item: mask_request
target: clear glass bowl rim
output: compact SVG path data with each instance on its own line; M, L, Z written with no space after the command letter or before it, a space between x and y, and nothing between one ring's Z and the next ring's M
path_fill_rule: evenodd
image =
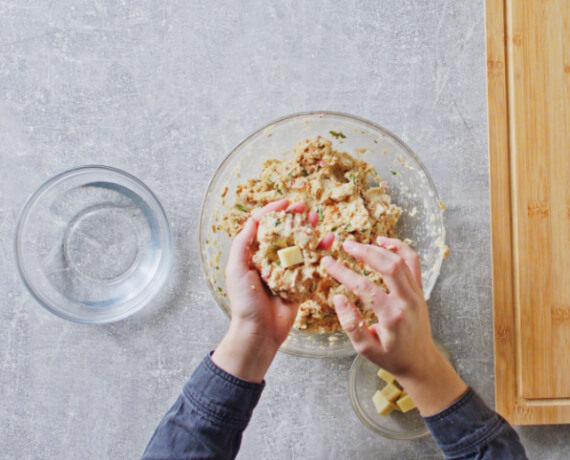
M135 176L123 170L111 166L96 164L87 164L65 170L49 178L38 187L27 200L19 216L14 242L16 264L20 277L31 296L44 308L51 313L63 319L82 324L105 324L115 322L130 316L143 308L158 292L166 280L172 264L171 256L172 250L172 231L165 211L160 201L151 189L143 182ZM151 279L141 296L141 301L128 310L116 316L103 319L84 319L65 314L52 307L49 301L45 299L43 295L35 290L33 283L29 278L22 264L22 253L21 244L22 234L27 220L37 200L41 198L44 193L59 183L85 170L107 171L124 177L145 190L155 202L160 213L160 217L165 225L168 248L161 248L164 254L160 262L168 264L163 270L163 277ZM148 290L154 282L156 284L153 292L149 293Z

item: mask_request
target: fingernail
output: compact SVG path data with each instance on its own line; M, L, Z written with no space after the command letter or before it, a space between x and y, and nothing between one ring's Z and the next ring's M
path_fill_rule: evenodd
M325 268L329 266L333 263L333 258L329 256L326 256L321 259L321 262Z
M338 312L343 310L347 308L347 304L343 296L339 294L337 294L333 299L336 311Z
M355 249L358 247L358 244L350 240L348 240L343 243L343 245L344 249L348 250Z

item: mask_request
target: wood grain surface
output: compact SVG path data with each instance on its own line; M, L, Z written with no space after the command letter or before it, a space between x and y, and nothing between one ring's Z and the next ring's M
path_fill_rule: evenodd
M486 11L491 207L492 228L496 394L497 410L511 422L517 424L539 424L570 423L570 64L570 3L566 0L498 1L486 0Z

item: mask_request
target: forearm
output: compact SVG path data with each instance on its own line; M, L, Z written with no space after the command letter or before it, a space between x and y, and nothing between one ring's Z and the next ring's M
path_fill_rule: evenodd
M499 415L489 408L485 404L471 388L449 407L437 414L424 419L433 436L447 459L469 459L488 460L499 459L503 460L518 459L526 459L526 453L517 434L509 424Z
M262 333L257 333L248 325L232 319L229 329L212 355L212 360L217 366L230 374L246 381L258 383L262 382L266 373L270 366L277 352L279 345Z
M232 459L237 455L241 441L242 434L249 421L263 389L264 385L244 381L229 374L216 366L208 356L197 368L185 386L179 398L158 425L143 455L142 459L201 458Z
M426 353L426 360L420 370L411 375L397 376L398 380L414 400L429 429L446 457L452 459L458 458L479 459L526 459L524 450L516 433L504 419L487 407L481 399L467 386L440 352L434 349L431 353Z
M426 358L422 362L422 366L412 374L397 375L398 382L404 387L418 408L422 416L426 417L439 413L456 401L467 391L467 386L459 376L445 357L434 347L430 353L425 353Z

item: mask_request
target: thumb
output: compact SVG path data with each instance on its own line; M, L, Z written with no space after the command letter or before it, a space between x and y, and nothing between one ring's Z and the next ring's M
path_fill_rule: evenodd
M251 258L250 247L256 236L258 224L256 220L250 217L241 231L233 240L231 246L228 258L227 266L242 271L249 271Z
M350 340L356 352L372 360L381 350L381 344L374 336L366 325L359 311L355 306L345 295L337 294L334 298L335 309L340 323Z

